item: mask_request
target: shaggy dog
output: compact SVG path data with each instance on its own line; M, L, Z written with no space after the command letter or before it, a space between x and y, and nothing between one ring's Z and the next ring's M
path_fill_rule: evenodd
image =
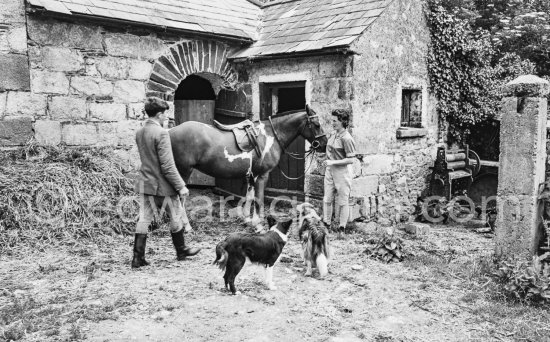
M321 277L328 275L328 267L331 251L328 235L328 229L316 212L312 204L308 203L304 203L297 206L299 222L299 237L302 243L303 255L304 260L307 266L306 276L312 275L312 267L317 266Z
M254 233L235 233L230 235L216 246L216 260L212 263L219 266L225 273L223 277L225 282L225 287L230 289L233 294L237 294L234 282L236 277L243 267L246 261L262 265L266 268L266 284L270 290L275 290L276 288L273 282L273 267L280 255L288 239L289 229L292 223L292 219L285 221L279 222L271 216L267 217L270 230L264 234Z

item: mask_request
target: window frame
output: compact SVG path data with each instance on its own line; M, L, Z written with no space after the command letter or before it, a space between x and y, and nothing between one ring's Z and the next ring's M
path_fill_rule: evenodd
M426 111L424 86L407 85L409 86L401 86L399 92L400 95L399 100L399 126L396 133L398 139L422 137L427 135L427 130L425 127L425 109ZM410 111L405 116L405 106L408 105L410 110L410 97L417 92L420 97L420 106L419 121L412 125L410 119ZM407 97L409 102L405 102ZM408 115L408 119L404 117ZM410 96L405 96L410 93Z
M274 116L279 114L278 110L274 110L274 107L278 109L278 90L282 88L304 88L304 99L307 104L307 82L304 80L299 80L295 81L275 82L259 82L260 98L260 120L266 119L270 115ZM296 111L291 111L288 113L295 112Z

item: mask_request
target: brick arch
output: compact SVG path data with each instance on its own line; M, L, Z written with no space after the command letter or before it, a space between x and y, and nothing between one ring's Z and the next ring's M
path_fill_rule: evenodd
M192 74L208 73L218 75L222 80L222 87L228 89L235 89L237 81L237 73L227 60L229 50L227 46L218 42L197 40L176 43L170 47L166 53L155 61L150 78L147 84L147 95L164 97L172 100L175 92L180 83L188 76Z

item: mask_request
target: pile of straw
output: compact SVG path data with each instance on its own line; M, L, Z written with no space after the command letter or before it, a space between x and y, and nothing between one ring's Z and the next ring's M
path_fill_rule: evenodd
M30 144L20 149L0 152L0 253L8 252L17 246L26 245L33 246L58 242L71 244L84 237L93 239L106 234L131 232L134 228L138 211L137 198L133 191L133 180L128 176L128 172L113 158L111 149L92 149L50 148L38 147Z

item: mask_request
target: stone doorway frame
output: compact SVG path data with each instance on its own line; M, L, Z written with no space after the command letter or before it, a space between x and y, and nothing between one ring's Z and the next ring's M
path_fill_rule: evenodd
M147 96L157 96L165 99L169 101L173 101L175 92L181 82L189 75L197 74L210 80L213 86L216 96L221 88L231 89L235 89L237 84L237 73L227 59L230 52L229 46L219 42L208 40L194 40L190 41L181 41L169 47L167 52L165 53L155 61L152 71L146 86Z

